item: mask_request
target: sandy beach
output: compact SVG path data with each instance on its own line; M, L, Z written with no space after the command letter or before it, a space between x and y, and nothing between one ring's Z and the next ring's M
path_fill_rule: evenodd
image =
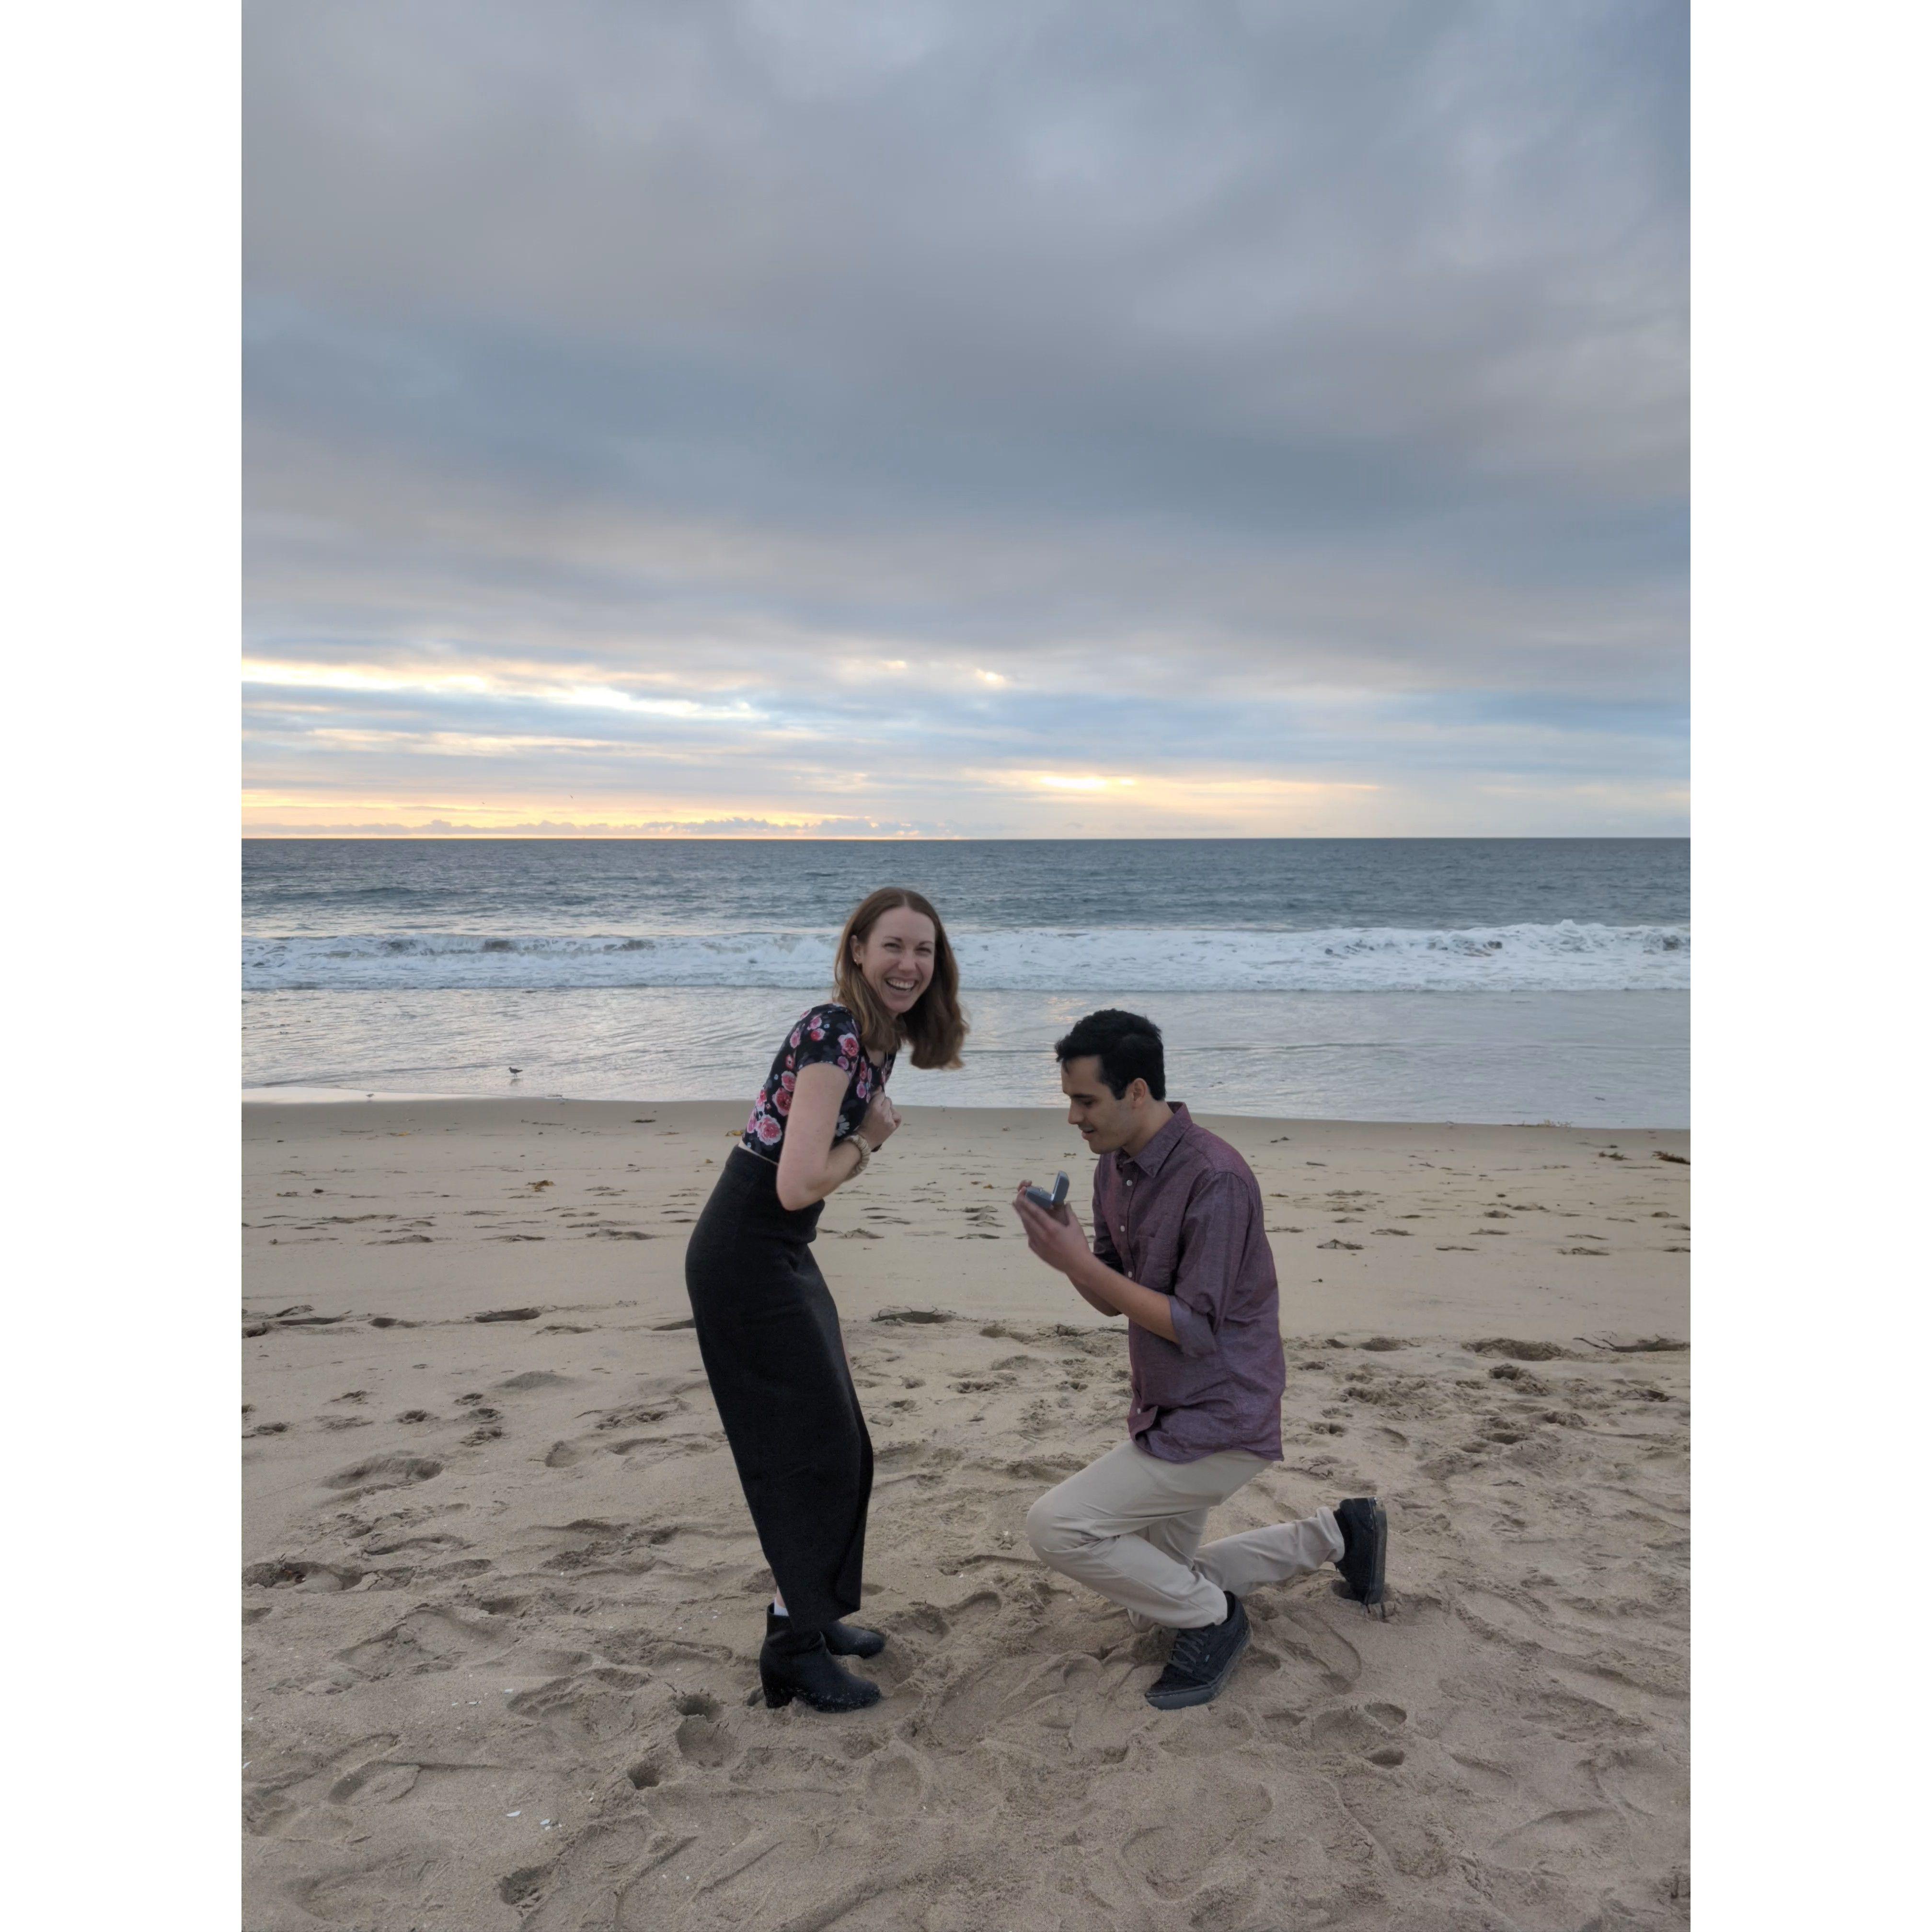
M1202 1118L1248 1156L1264 1193L1282 1286L1286 1460L1219 1511L1210 1536L1372 1491L1390 1516L1391 1615L1371 1618L1318 1578L1252 1598L1253 1644L1217 1702L1163 1714L1143 1702L1165 1644L1036 1562L1022 1533L1030 1502L1123 1436L1126 1340L1029 1256L1007 1204L1015 1182L1068 1168L1084 1217L1092 1162L1058 1112L917 1108L866 1177L827 1204L818 1244L877 1450L865 1617L890 1634L874 1709L839 1718L751 1702L768 1582L699 1364L682 1283L683 1239L744 1117L744 1106L503 1100L245 1108L244 1924L254 1932L322 1926L443 1931L1096 1928L1138 1932L1678 1926L1688 1918L1688 1143L1680 1132Z

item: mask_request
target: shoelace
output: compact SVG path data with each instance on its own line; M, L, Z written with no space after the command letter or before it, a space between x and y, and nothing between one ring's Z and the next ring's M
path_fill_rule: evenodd
M1197 1672L1206 1658L1214 1627L1196 1627L1184 1630L1178 1634L1170 1657L1170 1666L1190 1674Z

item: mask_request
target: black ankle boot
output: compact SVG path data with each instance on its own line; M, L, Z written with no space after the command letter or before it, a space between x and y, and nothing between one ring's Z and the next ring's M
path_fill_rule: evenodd
M883 1633L866 1627L837 1621L825 1627L824 1633L827 1648L835 1656L855 1656L863 1659L877 1656L886 1647L886 1638Z
M852 1623L836 1622L822 1627L826 1648L835 1656L868 1658L879 1654L886 1646L887 1640L884 1633ZM790 1630L790 1621L786 1614L767 1609L766 1636Z
M878 1684L848 1672L836 1660L823 1630L799 1631L789 1628L790 1619L768 1612L766 1636L760 1659L760 1680L767 1708L782 1708L797 1696L816 1711L830 1712L860 1710L879 1701L881 1693Z

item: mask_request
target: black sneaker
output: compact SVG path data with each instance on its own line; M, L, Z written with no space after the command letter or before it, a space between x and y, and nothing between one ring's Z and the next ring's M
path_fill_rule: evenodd
M1368 1606L1382 1605L1384 1596L1387 1523L1384 1508L1374 1498L1352 1498L1338 1503L1334 1512L1343 1540L1343 1552L1336 1563L1342 1579L1341 1593Z
M1159 1679L1145 1694L1147 1702L1160 1709L1173 1709L1206 1703L1218 1696L1250 1640L1249 1620L1238 1598L1228 1594L1228 1614L1220 1624L1182 1630L1177 1635L1168 1664Z

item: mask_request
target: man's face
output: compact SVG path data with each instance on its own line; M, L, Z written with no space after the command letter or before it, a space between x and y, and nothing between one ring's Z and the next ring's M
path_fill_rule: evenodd
M1124 1096L1115 1097L1102 1077L1098 1055L1070 1060L1063 1064L1061 1084L1070 1102L1068 1120L1082 1135L1090 1150L1097 1154L1120 1150L1132 1138L1138 1123L1139 1111L1134 1102L1146 1094L1145 1082L1137 1080L1130 1084Z

